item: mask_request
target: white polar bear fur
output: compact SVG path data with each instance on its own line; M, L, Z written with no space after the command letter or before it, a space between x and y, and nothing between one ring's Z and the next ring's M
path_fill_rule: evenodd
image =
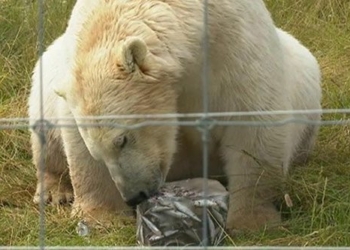
M236 21L238 26L236 30L230 30L234 24L226 24L219 28L215 22L210 30L211 34L215 31L220 40L210 42L209 102L211 112L320 109L321 93L320 83L321 77L319 66L313 55L291 35L275 27L262 1L257 0L252 4L244 0L231 1L221 0L219 6L213 4L211 16L225 22ZM275 190L288 171L291 162L298 152L305 150L307 155L312 148L317 131L317 126L302 124L289 124L284 126L274 127L218 127L213 129L211 137L215 143L210 144L210 175L223 174L228 178L228 188L230 192L230 209L227 221L227 229L253 229L271 222L279 222L279 215L271 205L271 197L278 195ZM101 211L126 209L115 185L106 166L93 160L78 129L55 129L48 132L48 152L46 176L46 198L56 203L71 199L73 190L69 184L59 184L58 178L62 175L67 164L62 157L67 156L70 174L66 179L71 179L75 194L74 206L78 210L96 215ZM63 115L72 116L66 103L55 92L62 95L60 91L70 82L77 36L88 14L104 1L86 1L78 0L74 8L65 33L53 42L47 49L43 56L44 113L46 119ZM177 112L182 113L200 112L202 107L201 98L201 61L200 40L196 40L197 44L178 44L179 48L175 53L184 53L180 61L192 56L189 60L197 63L190 71L181 78ZM194 128L180 128L178 139L179 146L167 177L168 181L201 176L201 136ZM39 93L40 80L39 73L39 62L34 69L31 93L29 99L29 117L34 120L40 118ZM242 154L241 149L250 149L252 154L259 159L265 160L273 167L269 170L284 172L271 178L263 178L263 172L252 158ZM291 118L295 115L272 116L234 118L240 120L244 119L265 121ZM38 166L40 149L38 138L32 133L33 156L35 165ZM188 32L199 29L196 25L203 21L200 15L192 27L190 22ZM319 121L320 115L302 115L298 117ZM81 154L82 162L77 162L72 152ZM220 19L224 11L233 18ZM249 209L247 208L254 199L257 203ZM39 185L34 200L38 202ZM192 7L198 1L190 0ZM164 1L170 5L175 4L170 1ZM194 34L192 39L200 37ZM65 133L61 139L61 130ZM183 0L179 4L186 5ZM277 183L269 186L272 181ZM223 120L233 120L228 117ZM195 17L191 16L189 22Z

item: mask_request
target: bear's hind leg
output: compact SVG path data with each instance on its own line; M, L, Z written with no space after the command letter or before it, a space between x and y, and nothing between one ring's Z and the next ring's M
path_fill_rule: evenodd
M37 172L37 188L33 199L34 203L39 204L41 198L40 193L42 185L44 186L43 198L45 203L50 203L54 205L69 203L73 201L73 191L69 175L69 173L65 155L63 151L62 144L60 137L60 133L58 129L47 130L45 138L46 143L45 148L42 147L39 136L33 131L31 131L31 138L33 158L34 165L36 166ZM44 183L40 183L43 174ZM43 159L44 166L41 165ZM44 155L44 150L47 152ZM42 173L42 166L44 170Z
M308 163L309 157L310 154L314 147L316 138L319 130L319 126L317 125L308 125L299 144L299 146L293 158L293 164L300 165L304 165Z
M229 137L225 138L227 143L224 145L223 152L225 163L225 171L228 178L229 204L229 208L226 226L231 235L238 231L252 231L266 228L273 228L281 223L281 214L274 205L283 195L282 187L285 174L285 169L288 169L288 159L290 158L285 155L283 143L285 137L276 135L285 133L277 130L283 128L278 128L273 130L274 132L266 130L264 135L257 136L259 132L250 130L241 130L229 141ZM232 147L224 146L236 141L237 144ZM255 135L253 139L246 135L250 134ZM247 138L239 138L244 134Z

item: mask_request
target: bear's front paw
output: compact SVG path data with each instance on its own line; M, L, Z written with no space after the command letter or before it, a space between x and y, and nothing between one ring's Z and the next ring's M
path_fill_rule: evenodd
M73 208L71 212L71 217L75 219L80 219L88 229L94 229L105 228L103 229L114 228L120 226L130 219L134 219L133 216L133 212L131 209L123 211L112 211L101 207L97 208L90 208L83 205L78 202L73 203Z
M227 232L231 237L235 237L237 234L249 231L257 231L263 229L268 229L266 230L272 229L281 224L281 215L272 204L260 205L255 207L251 209L241 209L237 211L233 211L230 209L226 223L226 228Z
M47 204L57 205L72 204L74 200L74 198L73 189L70 183L64 182L60 182L59 180L55 181L46 179L45 178L43 195L44 203ZM39 204L41 200L40 192L41 190L41 186L40 181L37 185L37 188L33 198L33 202L36 204Z

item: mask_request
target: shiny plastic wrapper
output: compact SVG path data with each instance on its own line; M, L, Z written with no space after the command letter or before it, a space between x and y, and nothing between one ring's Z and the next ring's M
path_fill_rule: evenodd
M139 244L145 246L202 246L204 241L203 234L205 227L203 222L205 213L206 218L207 232L206 245L211 246L217 246L221 244L226 236L224 229L225 225L228 207L228 193L224 187L217 180L207 180L207 194L205 199L203 188L203 181L206 179L198 178L181 181L171 182L166 183L161 189L159 194L140 204L137 208L137 239ZM206 213L203 208L206 202Z

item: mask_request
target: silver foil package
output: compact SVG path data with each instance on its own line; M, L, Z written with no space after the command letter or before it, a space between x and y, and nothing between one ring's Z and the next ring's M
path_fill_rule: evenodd
M149 246L199 246L203 245L203 241L207 240L206 244L210 246L217 246L221 244L226 236L224 229L228 207L228 192L217 180L207 180L207 195L204 197L203 186L205 179L197 178L186 180L166 183L161 189L159 194L149 199L141 204L137 207L137 240L140 245ZM203 223L204 215L204 209L205 203L207 208L205 214L206 218L207 238L203 239L203 231L206 225Z

